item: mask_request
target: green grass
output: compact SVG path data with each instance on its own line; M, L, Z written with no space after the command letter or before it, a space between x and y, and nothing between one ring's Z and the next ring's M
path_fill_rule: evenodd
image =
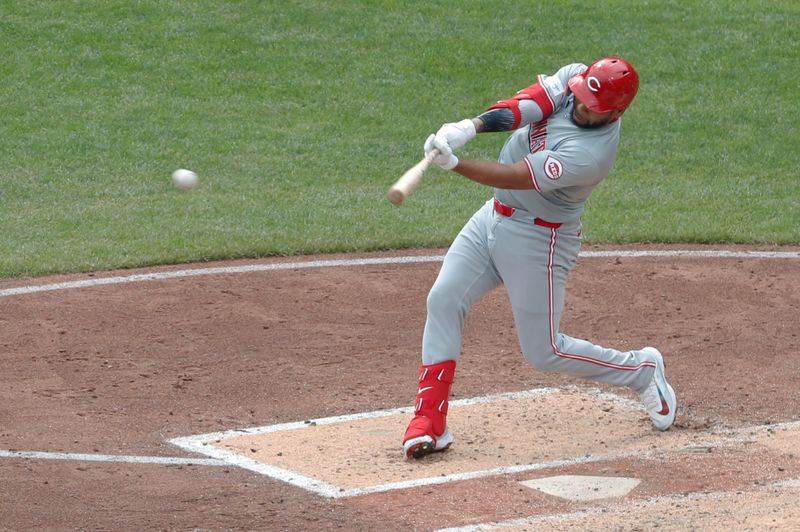
M469 216L490 195L490 190L435 168L402 209L382 199L391 181L420 158L423 139L443 122L471 116L566 63L619 53L637 65L642 81L640 94L624 120L622 145L613 174L591 197L585 217L586 242L675 242L800 243L800 181L798 177L797 37L794 28L800 9L796 1L628 2L559 1L549 6L525 1L416 2L386 1L107 1L0 1L0 88L2 152L0 167L0 278L227 258L447 245ZM467 157L495 158L505 135L482 135L464 149ZM201 187L189 193L172 188L168 176L177 167L191 168L201 176Z

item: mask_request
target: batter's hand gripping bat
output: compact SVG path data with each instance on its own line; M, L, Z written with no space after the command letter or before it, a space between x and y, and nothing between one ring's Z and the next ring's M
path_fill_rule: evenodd
M438 149L433 149L420 161L415 165L406 171L394 184L389 190L387 194L387 198L393 205L400 205L415 189L421 180L423 175L430 165L432 161L439 153Z

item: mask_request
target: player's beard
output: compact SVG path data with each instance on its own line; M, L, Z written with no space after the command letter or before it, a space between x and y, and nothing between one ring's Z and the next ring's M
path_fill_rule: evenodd
M592 124L587 120L582 122L576 119L576 108L573 104L573 109L569 116L573 124L581 128L588 128L586 129L598 127L597 125Z
M591 122L585 117L578 115L580 118L576 119L577 107L573 101L572 106L572 110L569 115L572 123L578 127L587 129L601 127L606 125L614 121L610 118L601 122ZM579 119L582 118L582 121Z

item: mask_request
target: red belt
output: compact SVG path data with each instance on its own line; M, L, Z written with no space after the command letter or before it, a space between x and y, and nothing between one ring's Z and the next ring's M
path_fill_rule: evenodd
M507 217L511 217L516 210L515 208L505 205L500 202L496 199L494 199L494 210L498 213L502 215ZM544 220L540 218L536 218L533 220L533 224L545 227L555 229L559 228L562 224L560 223L549 222Z

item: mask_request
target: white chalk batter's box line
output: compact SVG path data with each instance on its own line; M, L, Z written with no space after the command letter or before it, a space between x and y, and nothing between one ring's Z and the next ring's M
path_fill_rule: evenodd
M438 529L433 532L475 532L494 531L507 528L516 529L524 527L534 527L538 524L546 524L551 526L557 523L563 523L565 528L572 521L594 516L611 512L621 513L631 509L640 509L654 506L665 503L675 505L684 504L688 501L721 501L730 498L732 494L738 492L714 491L712 492L701 492L663 496L658 496L629 503L614 507L603 505L590 508L583 508L569 513L541 515L464 526ZM800 479L788 481L782 481L760 486L753 491L757 493L773 492L777 489L791 489L800 487Z
M156 281L197 276L260 272L299 269L334 267L351 267L375 265L406 264L441 262L445 255L383 257L359 259L323 260L296 262L256 264L226 267L196 268L173 271L148 273L96 278L58 283L38 284L10 288L0 289L0 297L4 297L50 291L149 281ZM584 251L579 253L579 258L636 258L659 257L686 258L733 258L756 259L800 259L800 252L740 251L715 250L611 250L609 251Z
M510 474L602 461L608 461L629 457L646 458L663 454L661 450L648 451L636 450L630 452L583 456L538 463L505 466L476 471L431 477L358 488L346 489L293 471L262 463L238 453L219 448L213 445L225 439L290 430L307 429L311 427L384 417L399 414L413 414L413 406L391 409L240 429L209 433L171 439L170 443L187 451L210 457L220 463L241 468L285 482L322 496L332 498L342 498L403 489ZM541 396L568 391L585 393L628 409L645 411L639 402L594 389L582 389L575 387L541 388L517 392L511 392L451 401L450 406L455 407L485 404L506 400L513 400ZM772 429L777 430L800 427L800 421L761 427L748 427L744 429L727 430L717 434L722 437L685 446L689 450L700 445L718 448L752 441L749 437L755 432ZM714 436L713 431L707 431L708 436ZM398 460L402 454L398 445Z

